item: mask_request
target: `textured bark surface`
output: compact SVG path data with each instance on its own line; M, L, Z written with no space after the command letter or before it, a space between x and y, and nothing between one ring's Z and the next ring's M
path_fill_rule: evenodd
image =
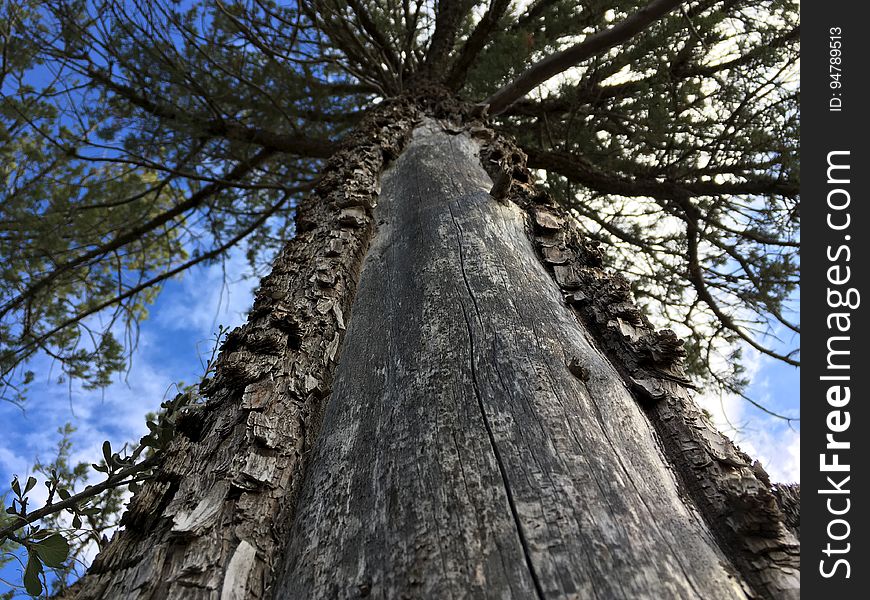
M201 386L208 402L183 421L156 479L143 486L124 518L124 527L73 592L77 598L235 598L453 597L685 598L798 597L799 519L795 490L771 487L764 470L712 428L687 395L676 335L654 331L632 302L626 280L602 271L600 250L581 240L570 218L533 191L521 151L470 120L469 112L454 102L417 99L395 100L378 107L328 163L315 194L300 207L297 237L286 247L259 291L248 323L226 338L214 378ZM401 151L423 112L452 121L450 126L427 120L405 152ZM399 161L384 174L380 196L379 175L389 160Z
M499 170L513 173L512 199L525 208L533 225L534 240L541 260L548 266L567 303L586 326L638 400L661 441L661 446L692 502L703 515L720 544L749 587L750 594L765 598L798 598L800 594L800 562L798 490L773 488L765 470L714 428L687 393L691 385L682 369L682 343L671 330L656 331L632 300L629 283L620 275L602 270L602 251L597 245L583 240L563 209L550 205L525 182L529 180L522 153L509 141L498 138L486 148L484 164L499 163Z
M683 494L647 416L582 322L564 304L562 292L544 264L566 264L558 246L548 246L542 263L527 233L527 214L514 203L498 203L487 193L493 185L476 155L478 148L466 131L453 136L428 120L385 177L375 216L379 227L366 260L321 436L316 443L275 590L275 598L435 598L458 597L539 598L745 598L743 583L691 500ZM555 236L562 230L559 215L540 213L538 227ZM510 162L490 151L487 157L503 166Z
M222 347L214 378L200 386L208 402L182 424L159 470L158 478L145 484L122 519L123 527L71 593L77 598L173 598L248 599L265 597L274 560L287 538L287 525L302 478L307 454L319 425L322 401L327 395L361 265L373 228L370 212L377 194L379 176L386 160L399 154L417 116L413 103L403 100L380 106L327 164L316 192L303 204L297 217L297 235L276 259L272 273L263 280L247 324L231 332Z
M792 532L799 541L800 537L800 484L775 484L773 487L773 492L784 517L784 523Z
M764 469L713 427L688 394L687 387L691 387L681 367L682 343L670 330L656 331L632 301L628 282L618 274L608 273L601 269L601 254L598 248L581 240L567 218L555 207L528 206L537 231L536 239L542 259L552 266L554 278L565 292L565 300L588 327L643 406L669 460L698 509L704 516L721 545L754 593L764 598L798 598L800 586L799 565L800 547L792 526L796 512L794 502L786 516Z

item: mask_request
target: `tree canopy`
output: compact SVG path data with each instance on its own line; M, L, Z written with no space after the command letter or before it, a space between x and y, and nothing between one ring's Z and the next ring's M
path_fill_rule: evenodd
M607 244L609 265L625 273L651 318L687 338L690 374L739 392L744 386L739 355L744 347L798 366L796 296L799 268L799 175L798 6L789 0L616 1L392 0L219 1L7 0L0 7L0 171L4 185L0 195L0 378L4 400L19 400L31 377L27 361L41 351L60 363L65 374L99 388L123 368L135 346L136 325L144 319L163 282L201 264L220 261L233 246L244 246L254 271L262 273L274 251L293 234L294 205L317 181L319 167L372 105L432 83L481 106L497 129L514 137L551 195L573 211L588 235Z

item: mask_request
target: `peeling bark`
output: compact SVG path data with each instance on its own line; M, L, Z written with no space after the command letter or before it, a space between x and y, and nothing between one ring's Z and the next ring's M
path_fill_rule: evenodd
M784 516L784 523L799 541L800 537L800 484L775 484L773 487L773 492L777 502Z
M318 187L297 214L297 237L288 244L259 288L248 322L227 336L213 378L200 386L208 401L179 431L156 476L135 496L118 533L74 590L75 598L430 598L434 597L579 598L796 598L799 593L798 497L789 488L772 488L765 472L710 425L690 399L681 365L681 341L670 331L655 331L633 303L626 280L601 269L601 250L580 237L569 216L533 189L523 153L474 119L472 109L425 89L426 96L401 98L376 107L327 165Z
M247 323L229 334L222 348L214 378L203 383L200 389L208 401L193 424L183 429L168 449L156 479L144 484L122 519L123 527L73 590L74 598L199 598L243 599L265 598L272 566L287 538L287 526L301 482L307 456L319 426L322 405L329 391L362 261L374 228L371 213L384 163L400 153L418 115L413 101L406 98L384 104L374 111L327 164L315 192L302 205L297 216L297 235L277 257L271 274L263 280Z

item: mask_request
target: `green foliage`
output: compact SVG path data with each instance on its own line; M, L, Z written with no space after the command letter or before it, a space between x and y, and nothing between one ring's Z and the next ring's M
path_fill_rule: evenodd
M276 71L275 61L255 61L239 42L241 32L216 6L169 7L154 23L144 24L141 15L113 15L101 2L96 9L104 29L98 28L86 5L70 2L4 3L0 9L0 43L15 50L0 75L0 253L6 260L0 262L0 399L23 401L29 378L28 360L42 354L60 366L64 378L82 380L88 390L105 386L125 367L136 344L137 329L167 278L180 276L187 268L221 259L227 249L246 239L253 273L259 272L284 239L292 235L292 195L303 193L316 170L316 161L302 156L232 171L258 150L253 144L216 135L221 118L298 135L304 114L324 114L320 123L305 127L305 135L328 138L342 128L326 120L330 99L312 88L309 74L288 77ZM173 115L170 128L148 108L152 98L160 98L162 112ZM167 37L144 35L145 28L160 26ZM188 36L188 42L169 50L179 37ZM195 32L201 17L212 25ZM128 87L134 81L143 81L144 88Z
M162 403L160 414L147 415L148 432L130 452L115 452L107 440L102 445L102 460L96 464L80 463L73 466L70 461L74 428L69 423L58 430L60 438L54 460L49 464L36 463L34 473L42 477L47 490L47 497L43 509L30 509L30 494L37 484L37 477L29 476L23 486L16 475L10 485L12 500L0 521L1 540L0 559L6 564L24 553L23 588L29 595L38 596L50 585L52 595L62 593L74 579L82 575L83 557L92 545L101 550L108 541L106 534L117 525L126 495L125 490L135 494L141 483L149 478L160 454L174 437L176 421L183 411L198 410L194 388L188 387L172 399ZM85 486L92 470L106 475L105 483ZM51 577L47 576L46 569L51 570Z
M6 542L18 544L24 549L26 557L22 580L25 591L32 596L40 596L45 586L45 568L65 569L70 552L70 545L64 536L53 530L44 528L39 525L31 525L16 529L16 533L8 535L4 540L4 555L11 556L11 551ZM4 527L15 526L18 518L27 514L28 494L37 483L36 477L28 477L23 490L17 477L11 482L11 489L14 496L11 505L5 510L8 516L3 519Z
M52 595L62 592L71 580L80 576L84 555L94 542L99 548L106 542L105 534L114 527L120 515L124 495L121 487L114 487L85 497L65 509L61 508L44 515L36 522L29 517L33 512L29 495L36 487L38 478L43 480L47 493L45 505L49 506L71 499L75 489L84 486L88 479L91 466L86 463L71 464L72 436L76 429L68 424L58 430L59 438L56 455L50 463L37 462L33 469L34 476L29 476L22 487L17 477L11 482L12 503L7 507L2 526L4 530L11 528L13 532L4 537L2 555L7 561L12 560L23 550L24 569L22 583L26 592L36 597L49 588Z
M0 364L5 399L19 401L25 392L29 359L41 351L60 363L65 375L101 388L123 367L135 343L135 331L165 279L221 257L231 246L243 243L255 272L292 233L292 206L316 176L319 161L376 99L394 95L422 80L446 77L439 69L464 54L482 22L479 16L506 3L446 3L435 8L422 1L396 2L317 0L300 6L248 1L157 2L149 12L118 3L53 1L4 4L3 42L17 49L4 69L0 111L0 171L5 181L0 212L0 253L12 258L0 265ZM573 66L503 113L495 122L530 152L532 166L546 171L546 185L557 198L575 210L589 233L611 245L610 264L632 276L651 317L691 338L699 374L739 392L739 375L728 371L728 356L741 344L796 365L797 350L783 349L776 335L798 336L792 299L798 276L798 176L797 5L789 0L752 0L724 4L705 1L689 2L623 42ZM459 92L463 98L478 102L537 62L635 14L638 2L539 0L495 14ZM431 56L435 44L447 55Z

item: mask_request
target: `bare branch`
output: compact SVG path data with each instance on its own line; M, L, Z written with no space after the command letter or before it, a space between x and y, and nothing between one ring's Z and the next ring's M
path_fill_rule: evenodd
M653 0L650 4L609 29L592 35L581 42L565 50L550 55L529 68L512 81L497 91L482 103L489 105L489 114L497 115L539 85L556 75L590 58L626 41L655 22L681 4L684 0Z
M491 33L503 15L509 4L509 0L492 0L487 10L472 33L466 41L461 50L459 56L452 66L446 80L447 86L453 90L457 90L461 87L465 80L469 69L488 40Z
M735 333L748 344L763 354L782 361L793 366L800 366L800 362L792 357L792 352L786 355L776 352L760 343L742 327L729 315L724 312L708 288L699 259L699 241L700 235L698 226L699 210L691 204L684 198L679 204L684 212L684 219L687 225L687 279L695 289L698 296L709 308L718 319L722 325Z

